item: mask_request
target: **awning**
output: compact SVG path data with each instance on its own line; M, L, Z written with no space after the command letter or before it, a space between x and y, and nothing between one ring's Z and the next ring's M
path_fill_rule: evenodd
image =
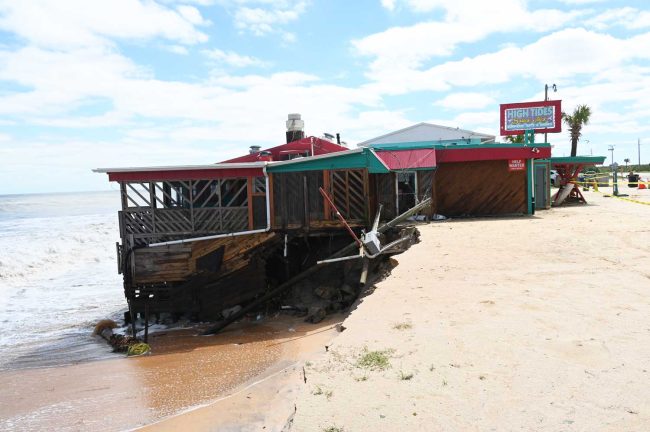
M436 152L434 148L423 148L421 149L397 150L383 150L375 149L376 154L391 171L404 170L432 169L436 167Z

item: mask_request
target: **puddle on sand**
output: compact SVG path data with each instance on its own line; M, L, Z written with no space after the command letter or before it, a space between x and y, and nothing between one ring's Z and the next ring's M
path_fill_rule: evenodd
M6 371L0 373L0 430L55 430L64 431L123 430L144 425L191 407L209 402L259 375L276 362L293 355L290 340L332 325L327 323L322 326L304 325L297 319L285 317L259 324L240 324L219 335L208 337L194 336L196 332L183 330L151 335L152 355L135 358L98 361L63 367ZM296 328L295 333L287 330L292 326Z

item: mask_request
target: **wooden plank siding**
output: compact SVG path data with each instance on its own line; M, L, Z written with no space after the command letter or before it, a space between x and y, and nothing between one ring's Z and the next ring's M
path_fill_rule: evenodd
M433 211L449 217L494 215L505 214L525 214L527 210L527 184L526 171L508 171L508 160L496 160L492 161L481 161L450 163L444 163L439 165L434 177L434 189L435 193Z
M197 273L197 260L223 247L224 248L222 262L218 273L224 275L242 268L248 264L249 259L248 252L260 245L272 239L275 235L274 233L262 233L235 237L206 240L182 244L135 249L133 253L134 261L133 283L140 284L183 281Z

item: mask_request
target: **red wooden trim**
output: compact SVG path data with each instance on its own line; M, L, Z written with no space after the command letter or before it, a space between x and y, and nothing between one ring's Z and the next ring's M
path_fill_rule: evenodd
M499 148L483 148L461 149L452 149L454 148L436 150L437 159L437 163L462 162L489 160L524 159L530 159L537 158L542 159L549 158L551 154L551 147L543 147L537 148L533 146L527 147ZM534 148L538 152L533 152Z
M500 132L501 136L512 135L518 135L523 134L524 130L514 131L505 131L505 110L513 108L526 108L533 107L554 106L555 110L554 114L555 128L534 129L535 133L550 133L561 132L561 100L553 100L551 101L547 101L527 102L503 104L500 105Z
M189 170L153 171L108 172L109 181L162 181L185 180L204 180L224 178L259 177L264 175L262 168L239 168L237 169L211 169Z

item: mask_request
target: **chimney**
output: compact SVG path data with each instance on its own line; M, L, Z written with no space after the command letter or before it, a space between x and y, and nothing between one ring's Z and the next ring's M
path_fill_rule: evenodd
M255 145L251 145L253 146L250 146L249 154L256 154L260 151L261 147L262 146Z
M286 122L287 131L286 132L286 142L289 143L304 138L304 122L301 118L301 115L297 113L288 114L288 119Z

